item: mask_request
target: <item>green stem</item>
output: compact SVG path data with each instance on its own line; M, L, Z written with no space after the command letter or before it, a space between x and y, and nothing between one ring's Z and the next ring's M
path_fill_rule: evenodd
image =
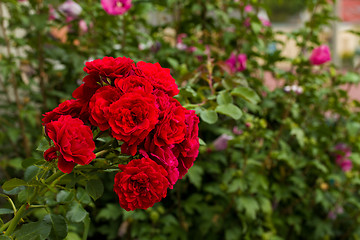
M8 223L3 224L0 228L0 233L1 233L9 226L11 221L6 222Z
M12 234L20 220L23 214L25 213L27 204L28 203L24 204L23 204L17 212L17 213L14 217L10 222L10 224L5 233L5 236L10 236Z
M100 151L95 154L96 156L97 157L98 157L104 154L110 150L106 149L101 151Z
M47 184L51 183L58 178L59 178L64 175L66 174L60 171L58 171L56 172L48 178L46 179L45 183Z

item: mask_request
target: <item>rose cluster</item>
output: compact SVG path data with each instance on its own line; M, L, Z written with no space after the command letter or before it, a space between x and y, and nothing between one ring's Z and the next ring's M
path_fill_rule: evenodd
M131 59L124 57L103 57L86 63L83 70L88 74L83 79L83 83L72 94L75 99L65 101L56 108L45 114L42 120L47 137L51 139L54 145L44 152L45 160L50 161L58 160L58 168L65 173L70 173L76 164L84 165L88 164L96 157L94 153L95 147L92 131L99 130L107 133L118 141L121 145L121 152L133 156L140 156L140 159L131 160L128 164L119 165L120 171L115 178L114 191L118 194L121 207L129 211L137 208L146 209L166 196L167 188L172 188L176 181L185 175L197 157L199 148L198 131L199 120L194 111L185 109L174 97L179 91L174 79L170 74L170 70L162 68L158 63L154 64L143 62L134 63Z

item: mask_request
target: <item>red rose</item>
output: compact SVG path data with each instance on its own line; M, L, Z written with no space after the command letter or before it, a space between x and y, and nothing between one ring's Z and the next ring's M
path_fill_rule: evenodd
M129 73L132 68L133 61L129 58L123 57L116 57L118 58L109 57L105 56L104 58L100 59L98 59L88 62L85 63L85 67L83 69L85 72L91 75L100 76L101 80L105 82L107 82L107 77L111 80L128 76Z
M110 86L106 86L97 90L97 91L92 97L89 103L90 118L89 119L92 125L97 126L99 127L101 131L105 131L106 130L110 127L108 123L109 110L110 104L111 104L119 99L121 95L120 92L117 88Z
M87 121L88 115L84 114L80 114L83 107L83 103L81 101L77 100L67 100L62 103L57 107L51 111L44 114L43 113L44 118L42 119L43 125L44 125L52 121L54 121L58 120L61 115L70 115L73 117L79 118L85 122Z
M52 147L48 149L44 152L44 158L46 161L50 161L49 162L54 160L58 158L57 152L60 150L56 147Z
M115 80L115 86L121 90L123 92L121 93L126 93L132 91L140 89L147 93L152 93L153 89L153 87L148 79L142 77L134 76L128 76L130 77L123 78L119 78Z
M169 184L167 178L167 173L164 168L148 158L143 158L141 159L135 159L131 161L126 165L119 165L119 168L123 171L116 174L114 181L114 192L118 195L120 206L127 211L131 211L137 209L146 209L153 206L157 202L159 202L162 198L166 197L167 191Z
M58 161L58 166L61 171L65 173L70 173L73 169L76 164L85 165L90 163L96 157L93 152L95 148L95 144L93 140L93 135L91 129L87 126L79 119L73 118L69 115L62 115L57 121L53 121L45 125L45 130L47 135L54 143L55 147L59 150L60 154Z
M158 121L158 110L155 104L155 98L152 94L147 94L143 91L137 91L124 94L119 100L110 105L109 114L109 124L111 128L112 136L119 140L123 140L122 151L125 153L129 153L135 156L137 145L144 140L149 133L155 126Z
M159 63L151 64L153 63L148 63L140 61L136 64L135 73L139 76L146 77L144 78L149 78L154 88L159 89L165 92L171 97L176 96L179 92L178 87L175 82L175 80L170 74L170 69L162 68Z
M100 77L96 75L95 76L91 75L88 75L84 77L83 80L84 83L77 88L73 91L72 96L74 98L83 100L84 102L88 102L96 91L101 87L100 83L99 85Z
M188 171L188 170L193 164L199 152L198 126L199 122L199 118L196 116L195 111L191 110L187 110L185 115L186 121L185 120L187 128L184 141L178 144L176 144L172 150L175 156L178 160L179 178L180 180Z
M160 165L164 167L164 168L168 173L167 177L169 181L169 186L172 190L174 184L175 184L179 177L178 165L178 161L171 150L170 146L166 146L160 147L154 144L153 138L152 136L148 136L143 143L139 151L140 154L145 157L153 160Z
M167 146L178 143L182 142L184 139L186 130L185 117L185 113L187 110L181 106L179 102L176 99L168 98L172 100L166 110L162 111L160 115L161 117L159 123L155 126L154 140L155 144L159 146Z

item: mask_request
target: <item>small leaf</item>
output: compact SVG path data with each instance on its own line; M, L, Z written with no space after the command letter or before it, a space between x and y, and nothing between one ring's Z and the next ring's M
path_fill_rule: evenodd
M7 214L12 214L14 211L11 209L4 208L0 208L0 215Z
M68 232L67 233L68 229L67 224L65 220L61 215L49 214L45 216L43 221L50 225L52 227L50 235L51 239L59 240L63 239L67 236Z
M95 200L101 197L104 191L104 187L102 181L100 180L91 180L87 182L86 186L86 190L91 197Z
M45 160L41 160L34 158L28 158L24 160L23 160L21 164L24 169L25 167L25 169L32 165L33 165L40 162L44 161Z
M87 192L82 188L78 188L77 191L76 196L79 201L84 204L89 204L91 201L91 199Z
M227 103L232 103L233 101L232 97L229 93L228 91L222 91L218 94L217 99L217 103L220 105L229 104Z
M24 175L24 179L27 183L28 182L34 178L38 173L40 170L41 169L36 166L32 166L28 167L25 171Z
M26 224L25 224L17 231L13 234L15 235L17 240L32 240L45 239L49 236L51 229L51 225L43 221L37 221L39 222L34 222Z
M26 185L26 182L23 180L16 178L12 178L14 179L11 179L5 182L2 186L3 189L7 191L9 191L15 188L16 187L22 186Z
M260 100L260 99L256 92L249 88L245 87L236 87L231 93L231 95L240 97L249 102L253 104L257 104Z
M216 112L213 110L203 110L205 111L201 111L200 116L203 121L209 124L213 124L214 123L218 120L218 116Z
M83 221L87 214L88 214L86 210L77 202L73 202L70 208L70 212L69 210L66 215L67 219L68 219L72 222L79 222Z
M201 187L202 176L204 171L203 170L202 168L196 165L193 165L189 170L187 176L188 176L191 183L195 185L198 189Z
M240 119L242 115L242 111L235 105L231 103L230 104L220 105L216 107L215 111L217 112L228 116L231 117L236 120Z
M39 151L43 152L47 150L50 146L49 142L48 141L44 136L40 141L38 146L36 150Z
M75 195L71 192L65 191L66 190L62 190L57 194L56 199L56 201L60 203L69 202L73 200L74 196Z

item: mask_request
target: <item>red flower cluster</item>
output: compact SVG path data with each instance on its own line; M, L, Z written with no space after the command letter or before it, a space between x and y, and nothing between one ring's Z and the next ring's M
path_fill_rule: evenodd
M137 208L148 208L165 196L167 187L173 188L176 181L184 176L192 165L198 154L199 145L198 136L198 126L199 120L194 111L185 109L173 96L177 95L179 91L175 81L170 74L170 70L162 68L159 64L140 62L136 64L130 59L125 57L104 57L104 58L85 63L84 71L89 74L83 78L83 84L72 93L75 100L65 101L52 111L44 114L43 122L45 126L47 135L53 140L55 146L45 152L45 157L48 161L58 158L59 169L64 172L71 172L75 164L89 164L95 157L93 153L94 147L90 127L97 127L102 131L108 131L111 136L123 142L121 149L122 153L133 155L140 154L145 158L133 160L128 164L119 166L122 171L117 174L115 180L114 191L118 194L120 205L127 210L133 210ZM74 122L72 126L68 125L70 121Z

